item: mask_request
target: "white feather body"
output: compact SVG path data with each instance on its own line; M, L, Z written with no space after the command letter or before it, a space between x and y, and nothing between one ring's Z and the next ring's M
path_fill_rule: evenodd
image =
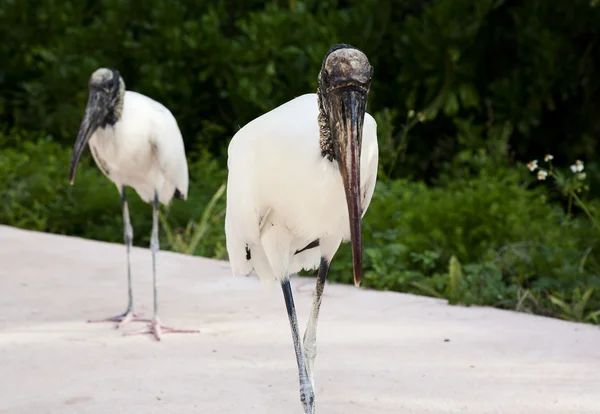
M337 163L321 156L317 95L307 94L296 98L253 120L237 132L231 141L228 152L228 179L226 221L225 226L229 257L234 275L248 274L254 269L260 278L267 283L284 278L302 269L311 269L317 267L322 256L330 261L342 241L350 238L348 211L344 189ZM367 113L364 121L361 154L361 188L363 215L366 211L373 195L377 174L378 150L375 120ZM320 246L297 254L293 254L318 238ZM251 260L246 260L246 244L251 252Z
M158 191L160 203L169 204L177 188L186 199L187 197L189 180L187 163L182 135L174 117L168 109L157 101L133 91L125 91L121 118L112 126L97 129L90 138L89 143L93 158L100 169L120 190L122 186L131 186L145 202L149 202L154 198L154 190Z

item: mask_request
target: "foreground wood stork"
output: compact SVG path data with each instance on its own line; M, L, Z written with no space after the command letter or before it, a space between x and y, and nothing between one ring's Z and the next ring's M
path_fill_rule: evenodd
M301 401L306 413L315 413L313 367L316 350L317 323L323 290L330 262L343 241L351 240L355 284L359 286L361 275L361 220L371 201L376 181L378 165L378 150L375 121L365 110L372 74L372 68L366 55L352 46L340 44L331 48L325 56L319 76L317 93L300 96L251 121L234 135L228 149L228 180L225 228L227 249L234 275L247 275L254 269L261 280L267 283L277 281L281 284L291 328L299 375ZM319 267L312 308L304 337L301 342L289 277L291 273Z
M159 249L158 228L158 218L159 202L168 205L173 197L186 200L188 191L188 169L183 140L175 118L165 106L139 93L125 90L125 82L116 69L100 68L91 75L89 82L89 99L74 147L69 177L73 185L78 162L88 142L94 159L103 174L117 186L121 196L124 226L124 238L127 254L128 306L122 315L89 322L118 321L118 328L131 321L149 322L147 328L126 334L151 333L159 341L162 333L191 333L199 331L168 328L160 323L158 312L156 256ZM134 310L130 258L133 234L125 191L126 186L132 187L144 201L153 203L153 224L151 236L151 247L153 266L154 310L153 320L142 319Z

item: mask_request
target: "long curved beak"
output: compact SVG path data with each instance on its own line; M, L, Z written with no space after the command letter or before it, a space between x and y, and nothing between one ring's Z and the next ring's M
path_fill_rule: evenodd
M69 179L71 185L74 184L74 179L78 163L85 148L91 136L98 127L102 119L105 115L105 111L99 101L97 93L91 91L88 101L84 117L81 123L80 127L74 147L70 166Z
M330 126L334 148L344 186L349 214L353 267L354 282L356 286L360 285L362 269L362 239L361 224L362 212L360 188L360 152L364 119L366 108L367 90L356 86L343 86L330 91Z

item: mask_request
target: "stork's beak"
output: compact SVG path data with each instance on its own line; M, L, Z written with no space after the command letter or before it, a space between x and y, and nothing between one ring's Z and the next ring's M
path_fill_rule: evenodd
M91 136L102 122L107 113L106 105L99 93L94 91L90 91L88 102L83 120L82 120L76 141L74 146L72 159L71 160L69 178L71 186L74 182L74 179L78 163L85 148Z
M360 286L362 265L362 245L361 222L362 213L360 187L360 152L368 89L361 85L345 85L329 90L330 106L330 127L335 154L337 159L345 190L349 214L354 280L356 286Z

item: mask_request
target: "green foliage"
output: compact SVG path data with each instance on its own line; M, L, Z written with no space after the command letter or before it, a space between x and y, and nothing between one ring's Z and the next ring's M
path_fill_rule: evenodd
M453 303L489 305L563 317L566 313L551 299L556 293L570 306L575 306L580 290L594 289L577 314L582 320L600 309L598 253L599 241L596 231L582 219L572 219L560 208L550 203L541 189L527 189L518 170L503 170L503 175L482 173L470 179L455 179L442 186L432 187L419 183L400 180L379 182L371 205L364 219L364 285L371 288L418 293L447 298ZM347 245L343 245L332 264L331 279L349 283L351 276L350 252ZM528 301L519 301L524 291L529 292Z
M117 188L101 174L89 155L82 157L73 186L68 185L68 171L72 152L56 143L49 137L37 138L31 135L15 132L9 135L0 135L0 180L3 184L0 208L0 223L40 231L72 235L114 242L123 242L123 226L119 193ZM207 153L198 153L196 160L190 163L190 187L187 201L174 200L161 216L163 227L168 232L162 236L162 248L179 250L187 234L193 234L190 244L186 246L186 251L205 256L224 258L226 254L223 230L224 199L221 197L226 179L226 173L221 162ZM148 247L152 223L151 206L143 202L132 189L128 189L127 194L131 219L134 230L134 244ZM190 220L202 223L199 231L192 230L196 226L188 224Z
M368 0L354 1L318 0L226 1L201 2L146 0L102 0L95 2L64 0L7 0L0 3L0 62L0 123L29 130L48 131L59 144L71 145L85 106L88 76L99 66L111 66L121 70L128 88L150 95L170 108L180 123L188 148L200 145L214 153L223 151L228 138L251 119L295 96L316 90L317 74L325 51L336 42L352 43L366 51L375 69L369 108L381 123L382 162L391 177L412 175L434 180L441 167L469 144L459 141L457 120L471 119L477 125L510 123L516 129L509 144L524 157L552 148L569 159L594 156L597 148L597 125L600 55L600 8L588 0L554 3L541 1L509 2L502 0ZM404 127L408 111L422 112L428 122L415 124L408 137ZM401 146L400 162L394 157Z
M561 312L559 316L564 319L575 321L592 321L599 324L598 318L600 317L600 310L586 313L585 311L588 303L594 292L594 288L590 287L582 293L580 287L576 287L573 292L573 295L570 304L559 298L553 295L549 295L549 298L552 303L559 308Z
M162 225L165 230L169 244L172 250L180 253L189 254L195 254L198 248L199 244L213 225L221 220L224 216L225 210L221 208L221 211L214 213L215 206L225 191L226 187L224 183L213 196L203 212L199 221L197 222L190 220L184 230L179 232L173 229L164 215L160 214L160 220Z
M84 227L94 238L114 240L114 236L110 238L111 231L105 228L104 224L97 226L101 222L105 222L107 218L119 213L119 203L117 189L107 180L100 180L96 170L89 168L89 162L82 165L77 177L77 188L68 187L68 170L71 153L57 144L48 136L34 140L24 132L11 134L10 138L0 139L0 175L3 186L0 210L0 222L35 230L72 234L81 234ZM87 201L79 206L78 201L83 199ZM14 146L6 147L11 141Z
M450 303L456 303L460 300L461 294L464 289L464 278L461 265L457 258L453 255L450 260L449 264L448 279L448 283L447 288L445 292L445 296L448 297Z

